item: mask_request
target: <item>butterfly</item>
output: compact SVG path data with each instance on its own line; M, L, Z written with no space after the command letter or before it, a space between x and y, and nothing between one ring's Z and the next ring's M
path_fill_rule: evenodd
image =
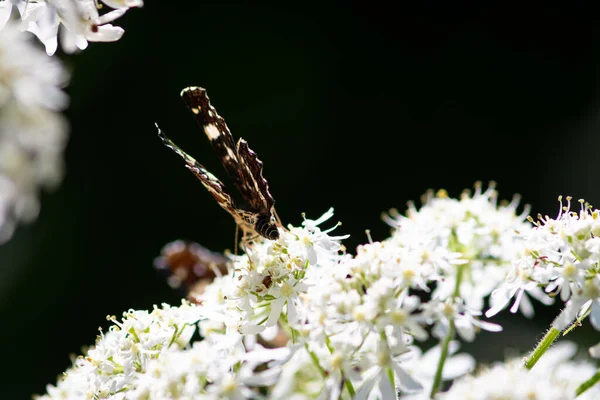
M220 253L213 252L194 242L179 240L176 241L166 244L161 251L161 255L154 260L154 265L157 270L164 274L169 285L180 292L193 302L198 302L197 298L203 294L206 287L209 284L218 276L227 275L228 270L232 268L232 264L231 259Z
M279 238L278 226L282 226L278 220L274 207L274 200L269 191L268 183L263 176L263 164L258 158L255 152L250 149L247 142L240 138L236 144L223 118L219 115L211 104L204 88L196 87L187 87L181 91L181 96L189 110L193 113L198 123L203 130L219 157L233 184L240 193L245 203L243 206L235 204L224 184L203 166L173 143L160 129L157 124L158 134L164 144L184 159L186 166L201 182L222 208L231 214L237 225L244 233L244 238L253 238L259 235L270 240L275 240Z

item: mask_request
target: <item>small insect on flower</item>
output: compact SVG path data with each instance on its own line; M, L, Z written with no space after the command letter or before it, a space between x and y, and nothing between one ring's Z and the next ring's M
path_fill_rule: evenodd
M172 288L180 290L187 296L188 300L196 302L197 297L204 293L205 287L213 281L218 276L227 274L231 260L222 254L213 252L196 243L177 240L164 246L159 257L155 259L154 264L157 270L166 273L168 283Z
M223 166L247 205L243 208L236 205L223 183L198 162L175 145L157 126L159 136L165 145L170 148L185 160L187 168L194 173L223 209L229 212L243 232L245 239L254 238L259 235L270 240L276 240L280 237L278 227L282 226L277 217L274 207L274 200L269 191L268 183L262 174L263 164L258 158L255 152L250 149L247 142L243 139L239 139L236 146L230 132L223 118L217 114L215 108L211 105L205 89L198 87L187 87L181 92L181 96L189 109L193 114L217 153Z

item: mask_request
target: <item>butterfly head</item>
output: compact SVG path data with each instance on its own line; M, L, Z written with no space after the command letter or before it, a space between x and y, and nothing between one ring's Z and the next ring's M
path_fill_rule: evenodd
M254 228L258 234L270 240L277 240L279 237L279 233L278 229L277 224L272 215L270 214L258 214L254 224Z

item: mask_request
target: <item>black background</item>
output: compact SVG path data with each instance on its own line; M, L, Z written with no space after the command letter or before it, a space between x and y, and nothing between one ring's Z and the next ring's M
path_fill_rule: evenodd
M222 2L148 1L144 8L132 10L117 23L127 30L117 43L92 43L86 51L72 56L60 55L72 71L68 116L72 131L66 154L66 177L58 190L42 195L42 212L36 223L20 228L10 242L0 247L0 304L3 357L6 398L25 398L40 392L70 365L69 355L94 342L98 326L108 327L104 316L163 303L177 304L180 300L151 266L164 244L178 238L192 239L216 251L233 247L235 225L174 153L162 146L153 127L156 121L172 139L225 181L225 171L178 95L186 85L204 86L219 113L224 116L235 137L244 137L265 163L265 173L284 223L300 224L302 211L314 219L333 205L336 219L344 222L337 232L353 235L345 242L350 250L366 240L364 229L370 229L375 241L385 238L390 230L380 219L380 213L393 206L403 211L408 200L418 200L424 190L444 188L454 197L477 181L497 181L501 199L519 192L536 213L555 215L558 210L557 195L564 194L598 203L598 70L600 59L600 27L592 9L573 5L557 8L536 5L508 7L464 5L442 6L426 1L419 7L392 7L366 2L312 6L305 3L272 6ZM504 358L507 347L521 351L530 350L559 308L538 309L535 321L506 313L495 319L506 325L503 334L482 334L474 344L465 347L485 362ZM584 345L597 341L598 334L585 326L572 336Z

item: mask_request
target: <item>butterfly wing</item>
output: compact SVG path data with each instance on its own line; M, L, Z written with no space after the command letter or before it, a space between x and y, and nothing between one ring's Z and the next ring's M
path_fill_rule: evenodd
M245 177L239 167L239 159L233 137L227 125L222 117L217 113L215 108L212 106L204 88L196 87L189 87L182 90L181 96L189 110L193 113L197 122L205 133L220 159L223 166L227 172L231 179L233 184L238 190L246 201L254 197L252 190L245 182Z
M196 176L215 199L221 207L230 213L234 218L238 224L244 225L244 222L240 220L234 203L224 184L193 158L183 151L168 138L160 128L156 125L158 130L158 134L164 144L184 159L187 168L196 175Z
M245 179L247 190L256 194L252 198L246 199L249 203L257 212L270 215L275 201L270 193L267 180L263 176L263 163L258 158L255 152L249 148L248 143L243 139L239 139L237 147L237 151L240 167Z

